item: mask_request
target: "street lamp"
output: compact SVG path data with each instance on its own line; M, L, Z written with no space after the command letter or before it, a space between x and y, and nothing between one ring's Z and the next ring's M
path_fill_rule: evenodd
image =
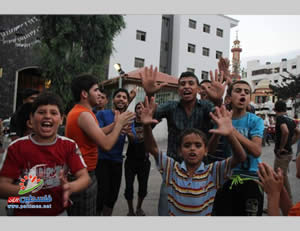
M119 83L119 88L122 88L122 78L125 74L126 73L122 70L121 65L120 63L116 63L115 65L114 63L114 67L119 74L120 74Z

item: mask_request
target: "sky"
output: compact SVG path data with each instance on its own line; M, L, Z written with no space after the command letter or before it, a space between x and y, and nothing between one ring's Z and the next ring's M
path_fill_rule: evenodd
M246 62L255 59L259 59L261 64L263 64L268 61L273 62L280 62L283 57L289 59L297 57L295 56L300 54L300 15L226 15L233 18L239 20L238 26L231 29L230 43L232 48L233 41L236 39L236 31L238 31L238 38L240 41L240 45L242 49L241 58L241 66L246 68Z

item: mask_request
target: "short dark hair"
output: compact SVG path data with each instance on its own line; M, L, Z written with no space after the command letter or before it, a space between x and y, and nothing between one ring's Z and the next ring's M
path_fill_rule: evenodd
M188 129L184 129L181 133L179 137L179 141L178 146L179 149L183 141L183 138L188 135L193 134L199 135L203 140L203 141L205 145L206 146L207 146L208 140L206 134L200 130L195 128L186 128Z
M199 86L199 82L198 78L193 72L187 71L186 72L182 72L178 80L178 84L179 83L181 79L187 77L191 77L195 78L198 86Z
M106 96L107 99L108 97L108 93L105 89L101 88L100 89L99 88L100 92Z
M138 102L135 106L134 112L135 110L135 113L138 105L143 105L143 101Z
M127 90L123 88L120 88L116 90L113 94L113 99L119 92L123 92L126 93L128 101L129 101L130 98L129 94Z
M83 90L87 92L91 89L93 85L98 84L97 78L93 75L89 74L82 74L80 75L79 75L72 80L71 87L72 92L75 102L79 102L80 100L81 93Z
M34 114L39 106L48 105L56 105L58 108L61 115L63 115L63 106L61 98L57 95L52 92L48 91L44 91L36 98L32 104L31 113Z
M27 122L30 118L30 114L32 110L32 103L26 103L22 105L21 105L20 109L17 111L16 118L16 128L17 126L16 132L17 136L22 137L23 137L27 129Z
M210 83L211 83L211 80L209 80L205 79L201 81L199 85L200 87L203 83L207 83L205 82Z
M285 102L281 100L279 100L275 103L274 110L277 112L286 112L287 108L287 106Z
M22 93L22 98L23 100L33 95L35 95L40 93L38 90L29 88L27 88L23 90Z
M230 97L233 89L233 86L237 84L245 84L249 86L250 90L250 96L252 92L252 90L250 85L247 81L243 80L238 80L234 82L228 87L227 93Z

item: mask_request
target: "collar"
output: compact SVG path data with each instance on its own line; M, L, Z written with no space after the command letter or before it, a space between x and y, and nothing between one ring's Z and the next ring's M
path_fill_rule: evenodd
M195 173L199 173L204 171L205 170L205 166L203 162L201 162L200 166L199 166L195 172ZM180 164L180 168L186 172L187 172L187 168L185 162L184 161Z

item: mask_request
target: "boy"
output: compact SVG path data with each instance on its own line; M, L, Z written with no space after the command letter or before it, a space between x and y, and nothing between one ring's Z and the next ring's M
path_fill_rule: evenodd
M118 196L122 177L123 149L125 141L126 135L133 135L135 138L135 132L130 125L124 127L115 144L110 151L104 150L99 146L98 153L98 161L96 173L98 182L98 190L97 207L98 213L107 216L112 216L113 208ZM109 134L115 125L115 114L118 113L121 115L126 112L128 106L129 100L129 94L127 90L122 88L120 88L114 92L113 96L113 100L114 110L103 110L98 112L96 116L100 126L105 134Z
M211 82L209 87L207 84L202 86L207 95L208 100L197 100L197 94L199 91L199 81L197 76L192 72L183 72L178 79L178 93L180 97L180 101L169 101L158 106L154 113L154 118L160 121L164 118L167 118L168 128L168 138L167 155L180 162L182 161L182 157L178 155L177 150L179 143L179 139L178 135L186 128L196 128L202 131L208 136L208 130L213 127L208 114L213 110L214 105L221 105L223 95L227 81L223 83L223 75L222 71L219 79L217 69L214 77L212 71L210 71ZM152 64L149 70L146 66L143 75L139 74L142 80L142 84L147 96L152 96L167 84L163 83L160 84L156 83L157 73L157 68L153 69ZM158 212L160 216L167 215L167 205L161 201L166 201L166 188L163 183L161 186Z
M129 139L128 148L126 154L127 157L125 163L125 180L126 184L124 196L127 201L129 211L127 216L145 216L145 212L143 211L142 206L143 201L147 194L148 179L149 177L151 163L149 159L149 154L145 150L144 142L143 125L141 122L142 102L138 102L135 107L136 118L134 122L134 128L136 132L136 139ZM137 176L139 190L138 191L138 200L136 208L136 211L134 211L133 206L134 182L135 176Z
M129 112L125 112L120 115L117 111L116 114L115 123L111 132L107 136L100 128L96 117L92 111L92 108L98 104L101 96L96 78L89 74L83 74L73 79L71 88L74 99L76 103L67 116L66 127L65 132L66 136L76 141L87 165L87 169L92 180L92 182L87 189L79 193L72 195L73 205L69 208L68 213L75 216L84 216L82 215L96 216L97 194L97 180L95 175L95 171L98 159L98 154L97 145L108 152L116 142L122 129L134 118L134 113Z
M263 120L254 114L247 112L247 108L250 102L251 88L249 84L246 81L240 80L231 84L228 89L228 93L232 109L232 118L233 132L247 153L247 159L243 162L233 169L233 177L225 183L221 191L216 198L214 208L214 214L222 216L227 215L234 216L245 215L262 215L263 207L263 193L259 187L255 180L258 179L257 172L260 160L262 140L264 127ZM211 137L210 144L215 145L220 136L215 134ZM230 156L232 152L228 143L225 148L225 153Z
M292 195L290 186L287 173L288 172L289 164L292 159L292 146L299 138L300 132L295 123L293 119L288 117L286 112L287 108L286 103L280 100L275 103L274 109L276 113L276 123L275 127L276 135L274 151L275 155L274 165L274 169L277 169L279 167L282 169L284 177L284 185L289 195L292 201Z
M43 180L42 188L38 191L25 194L25 197L47 197L49 203L43 202L31 202L25 205L32 206L47 205L47 208L26 208L20 209L24 204L21 203L19 208L14 208L15 215L41 215L45 216L54 215L66 215L65 207L68 207L68 201L70 193L78 192L84 189L88 186L90 179L80 152L75 142L65 137L58 136L57 131L61 122L62 106L61 100L55 95L49 92L44 92L37 97L32 105L32 110L30 116L30 120L34 133L16 140L10 144L7 150L5 162L0 174L0 197L15 197L20 196L20 185L25 187L24 180L29 176L28 184L36 177ZM64 175L70 170L75 175L76 180L70 183L66 179ZM18 184L15 183L18 179L22 181ZM24 201L21 195L20 202Z
M231 168L235 166L240 162L245 160L246 155L243 149L233 133L233 128L230 117L231 113L227 111L223 105L220 109L216 106L216 115L210 114L212 118L218 125L218 129L212 129L208 132L221 134L227 137L233 147L234 153L232 157L222 161L217 161L209 165L205 165L202 161L207 152L207 142L206 135L197 129L192 128L184 130L179 139L179 144L178 153L182 156L184 161L180 164L172 158L168 157L164 154L160 153L152 133L151 123L157 123L157 120L152 119L152 115L155 105L153 96L149 105L148 100L146 96L145 105L142 111L141 120L144 125L144 137L146 150L154 156L158 167L162 174L163 180L167 187L168 199L168 215L210 215L216 191L224 182L226 177L230 172Z

